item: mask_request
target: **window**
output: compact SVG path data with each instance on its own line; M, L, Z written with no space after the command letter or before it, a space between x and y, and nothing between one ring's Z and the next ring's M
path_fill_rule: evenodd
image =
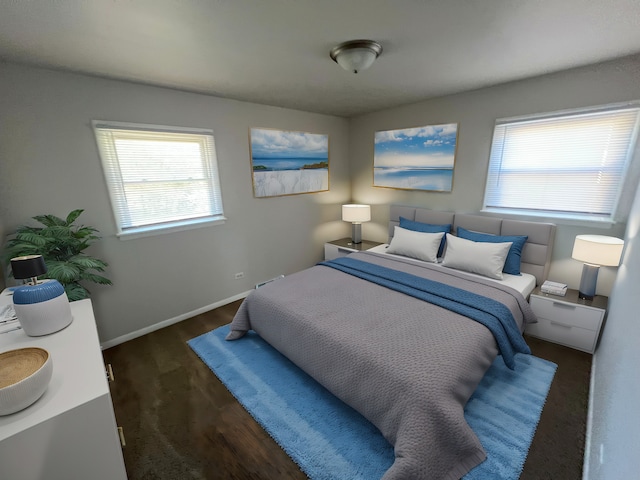
M483 210L504 213L528 214L593 221L613 221L628 167L634 150L638 127L640 106L627 104L623 106L610 106L606 108L568 112L525 118L497 120L495 128L489 163Z
M191 228L204 224L224 221L221 192L217 168L213 131L147 125L94 121L93 124L105 176L118 229L118 235L134 235L138 236L164 231Z

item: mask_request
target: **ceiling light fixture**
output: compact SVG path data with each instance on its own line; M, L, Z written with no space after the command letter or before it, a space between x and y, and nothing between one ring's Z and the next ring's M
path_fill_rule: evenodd
M330 50L330 57L344 69L357 74L357 73L370 67L378 56L382 53L382 46L377 42L370 40L352 40L340 44Z

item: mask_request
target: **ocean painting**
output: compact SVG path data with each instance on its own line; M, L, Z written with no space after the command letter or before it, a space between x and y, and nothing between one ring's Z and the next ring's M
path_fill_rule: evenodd
M329 160L328 135L258 128L250 128L251 163L254 197L267 197L309 193L325 191L329 190Z
M403 189L451 192L453 185L453 176L457 139L457 123L375 132L374 163L374 186Z

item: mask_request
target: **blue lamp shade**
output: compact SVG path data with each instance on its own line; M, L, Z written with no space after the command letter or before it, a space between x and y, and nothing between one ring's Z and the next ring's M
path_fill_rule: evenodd
M71 323L72 317L69 302L63 286L56 280L47 280L38 284L36 280L37 276L44 274L47 270L41 255L33 255L26 257L17 257L11 260L12 270L15 278L20 279L31 278L33 283L23 285L15 290L12 297L15 311L18 319L25 333L29 336L41 336L50 334L61 330Z

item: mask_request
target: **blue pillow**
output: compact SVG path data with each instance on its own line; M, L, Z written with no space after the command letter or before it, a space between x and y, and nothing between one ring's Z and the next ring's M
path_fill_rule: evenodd
M512 242L512 245L509 250L503 269L504 273L515 275L521 275L520 269L522 249L528 238L528 236L500 236L470 231L458 226L457 231L457 236L461 238L478 242L489 242L493 243Z
M409 230L426 233L438 233L440 232L451 233L451 224L445 224L441 225L424 223L410 220L400 216L400 227ZM442 257L447 235L444 235L441 241L437 256Z

